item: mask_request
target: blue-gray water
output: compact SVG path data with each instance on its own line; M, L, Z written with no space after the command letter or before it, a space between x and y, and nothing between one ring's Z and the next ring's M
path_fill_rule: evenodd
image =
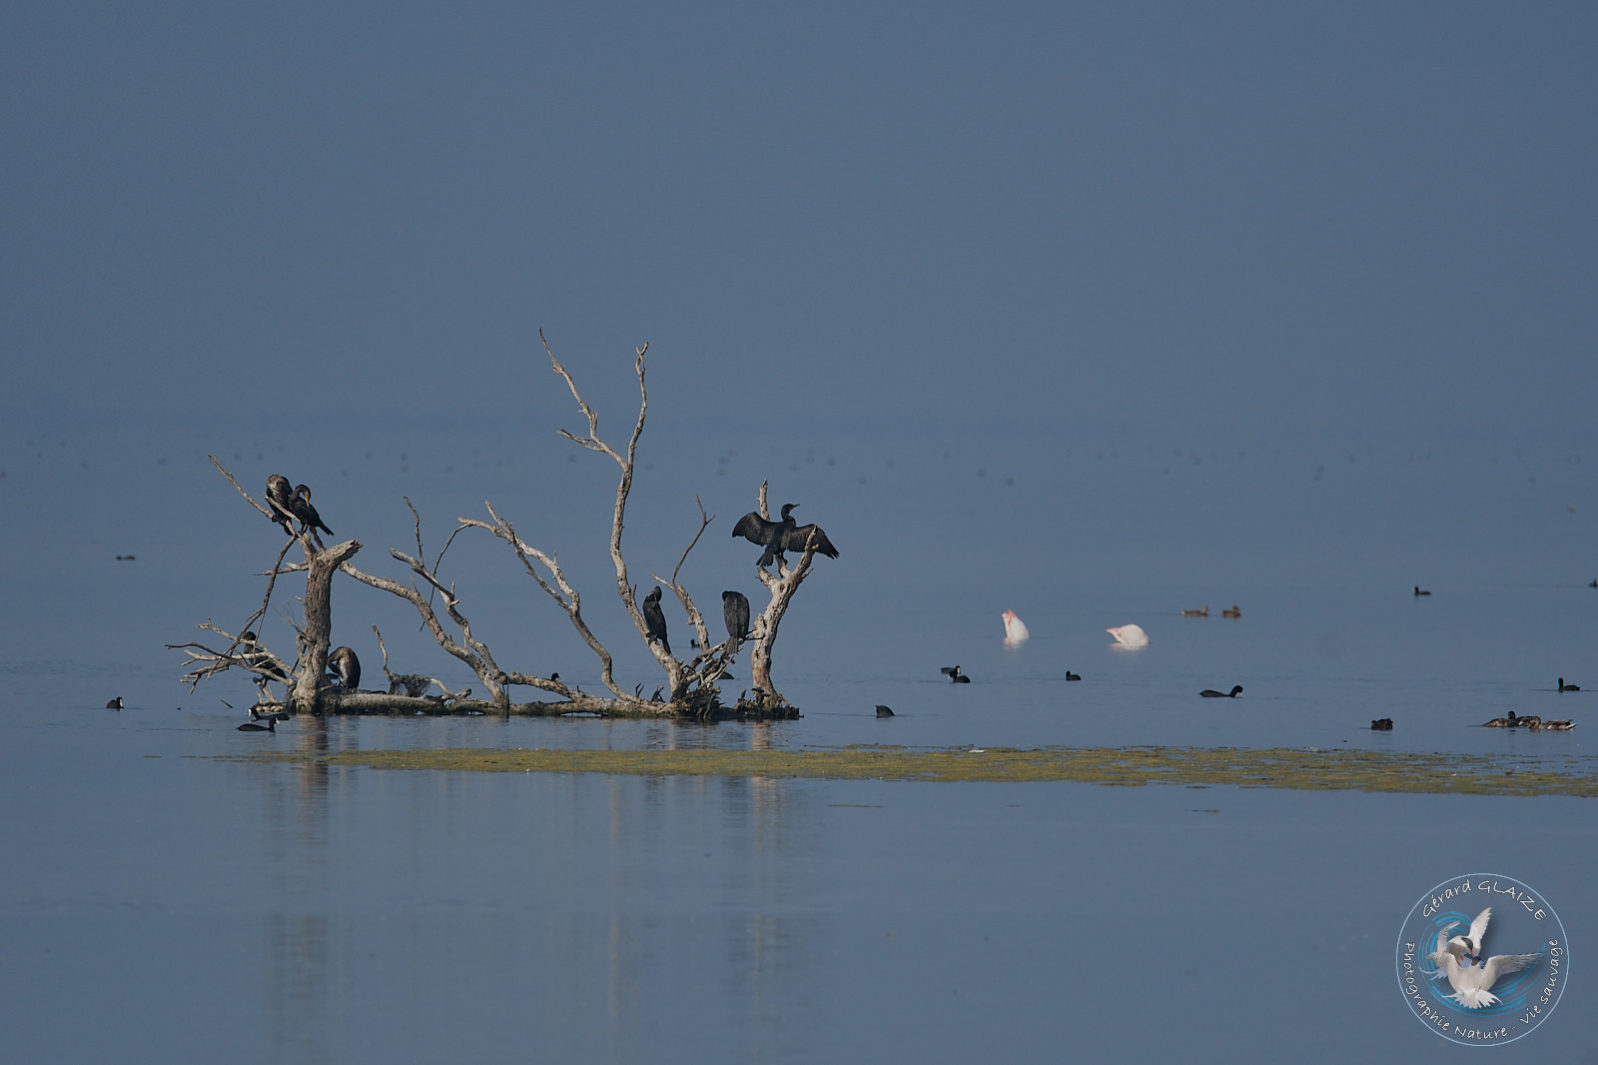
M239 440L220 419L179 432L145 425L7 425L0 492L7 597L0 839L0 1017L16 1060L160 1057L240 1061L643 1060L812 1061L1442 1059L1460 1052L1409 1018L1391 969L1394 938L1414 899L1447 876L1497 870L1535 886L1558 907L1572 944L1569 992L1551 1021L1501 1053L1507 1060L1594 1061L1587 965L1597 820L1591 801L1177 788L420 773L257 765L215 757L256 750L420 746L1202 745L1460 751L1501 755L1506 769L1591 758L1590 693L1558 694L1558 675L1598 691L1592 457L1562 442L1463 439L1443 445L1067 440L1040 429L1006 439L842 426L825 447L749 434L705 450L686 424L650 426L626 535L636 582L669 573L697 524L696 493L717 518L683 570L705 608L728 586L755 593L750 546L727 538L762 478L839 543L841 559L820 559L783 626L775 680L806 716L784 725L687 727L642 722L373 719L292 722L274 737L235 732L253 689L231 677L188 692L170 651L208 617L231 629L253 610L279 536L205 462L214 450L252 492L274 470L311 483L326 521L364 544L357 565L397 576L385 549L412 543L406 493L424 514L428 553L487 497L532 541L559 551L626 684L661 682L613 606L603 550L614 468L536 426L397 433L368 424ZM499 543L458 539L445 566L467 613L505 665L597 682L592 660ZM373 622L401 667L468 684L394 603L346 581L335 591L335 630L380 677ZM1509 709L1580 721L1568 735L1472 728ZM1111 651L1105 626L1137 621L1153 639L1142 652ZM1007 651L998 614L1011 607L1034 637ZM282 590L262 637L291 647ZM936 671L958 661L975 681L955 688ZM1239 700L1199 700L1197 689L1236 684Z

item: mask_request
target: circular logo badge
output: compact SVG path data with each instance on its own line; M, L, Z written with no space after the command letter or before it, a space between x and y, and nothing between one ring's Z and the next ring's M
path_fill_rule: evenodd
M1515 879L1497 874L1468 874L1439 883L1416 902L1400 930L1394 958L1399 985L1409 1009L1426 1026L1444 1038L1463 1045L1488 1045L1511 1042L1531 1032L1550 1015L1562 995L1569 969L1569 947L1559 915L1542 895Z

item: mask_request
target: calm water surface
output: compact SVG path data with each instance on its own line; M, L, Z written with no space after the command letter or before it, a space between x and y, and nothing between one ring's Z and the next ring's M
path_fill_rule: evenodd
M9 538L0 793L11 814L0 826L0 1016L17 1061L154 1058L245 1061L725 1061L974 1060L1441 1061L1461 1053L1408 1018L1390 967L1394 936L1415 897L1446 877L1482 868L1525 880L1556 903L1573 943L1570 989L1551 1021L1499 1054L1507 1060L1597 1061L1584 959L1593 921L1595 811L1591 800L1328 794L1255 790L404 772L257 764L225 757L267 748L1098 745L1168 744L1459 751L1500 755L1506 769L1591 761L1589 695L1554 691L1559 674L1598 690L1591 477L1563 450L1213 449L1037 440L732 449L691 462L672 450L641 477L629 530L639 582L670 571L696 524L695 491L719 517L684 571L707 605L724 586L754 591L745 552L726 550L725 532L765 475L827 527L844 557L820 561L784 625L776 679L806 717L785 725L696 727L639 722L388 719L294 721L273 737L236 732L251 686L228 678L190 694L169 651L208 616L229 627L255 607L274 537L203 461L211 442L129 427L114 439L11 427L0 494ZM450 449L365 435L342 442L351 470L280 443L242 442L225 458L252 491L271 466L316 483L318 507L373 572L412 535L400 492L437 519L429 551L486 496L521 508L520 532L560 549L631 683L660 683L602 607L608 564L580 556L590 520L536 505L554 491L606 513L609 488L552 444L522 452L491 439ZM468 611L496 647L527 646L525 666L582 678L588 662L503 554L462 544L456 572ZM350 585L334 601L339 635L381 676L371 624L380 624L399 668L449 669L392 605ZM1575 733L1538 735L1472 727L1509 709L1582 721ZM1152 634L1143 652L1111 651L1104 627L1133 620ZM1012 607L1029 622L1034 639L1007 651L998 615ZM958 661L976 682L952 687L936 671ZM1198 688L1236 684L1239 700L1199 700ZM262 635L281 643L289 622L274 613Z

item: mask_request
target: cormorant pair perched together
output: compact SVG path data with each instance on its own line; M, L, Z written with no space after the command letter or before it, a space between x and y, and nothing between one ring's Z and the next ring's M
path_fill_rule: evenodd
M307 485L300 484L291 489L287 478L279 474L273 474L267 478L267 502L271 512L270 519L279 524L289 533L293 534L292 521L299 521L308 532L319 529L331 536L333 532L323 522L315 507L311 503L311 491Z
M839 553L823 530L815 524L799 526L790 513L799 504L787 503L781 507L781 521L772 521L763 517L756 511L749 512L738 521L731 532L734 537L741 536L765 549L757 564L761 569L770 565L775 561L785 563L784 552L791 551L802 552L813 543L816 553L832 558L839 558Z
M722 594L724 610L724 618L729 638L740 641L749 637L750 605L748 600L741 592L725 590ZM661 606L662 589L657 585L645 598L642 609L648 637L660 643L667 654L671 654L667 634L666 622Z

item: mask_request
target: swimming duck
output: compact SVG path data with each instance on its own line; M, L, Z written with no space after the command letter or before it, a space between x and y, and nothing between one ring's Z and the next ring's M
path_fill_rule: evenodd
M1551 719L1547 721L1537 721L1529 726L1530 730L1553 731L1569 731L1575 727L1575 721L1562 719Z
M1030 634L1027 627L1012 610L1005 610L1002 615L1006 633L1004 643L1008 646L1013 646L1029 639Z
M1207 617L1209 613L1209 609L1207 604L1200 609L1184 609L1181 615L1191 617Z
M1065 675L1065 680L1069 682L1075 681L1079 681L1082 679L1080 674L1073 673L1068 669Z
M1422 589L1418 586L1414 586L1414 596L1429 596L1433 593L1431 591Z
M1236 604L1232 608L1224 610L1222 613L1223 617L1232 618L1240 618L1241 614L1240 609Z
M114 698L106 703L106 708L119 711L123 709L123 698L119 696Z
M1373 719L1370 726L1372 730L1381 731L1391 731L1393 728L1393 722L1391 718Z
M1204 689L1199 693L1202 697L1211 698L1227 697L1234 698L1245 690L1242 685L1234 685L1230 692L1223 692L1212 689Z
M246 722L237 726L237 731L264 731L275 732L276 719L273 717L267 717L265 725L261 724L257 721Z
M1558 680L1558 690L1561 692L1573 692L1582 690L1579 685L1571 684L1567 684L1561 676Z
M1496 718L1484 723L1483 727L1513 728L1518 727L1534 727L1534 723L1539 722L1540 718L1534 715L1518 716L1515 711L1509 710L1505 717Z
M960 672L961 668L958 664L951 667L941 667L940 672L949 677L952 683L970 683L970 677Z

